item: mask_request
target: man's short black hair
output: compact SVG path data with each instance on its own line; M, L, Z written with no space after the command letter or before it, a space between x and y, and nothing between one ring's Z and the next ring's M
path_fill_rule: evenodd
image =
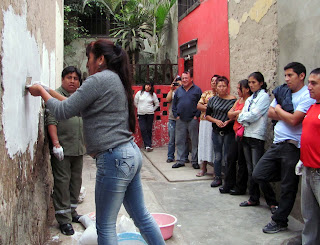
M80 85L82 84L81 75L81 71L77 68L73 66L69 66L65 68L64 68L62 72L62 78L63 78L67 75L74 72L76 73L79 79Z
M320 75L320 68L316 68L310 72L310 76L311 74Z
M284 67L284 70L293 69L294 72L299 75L302 73L304 73L306 76L306 67L302 64L298 62L292 62L288 64Z

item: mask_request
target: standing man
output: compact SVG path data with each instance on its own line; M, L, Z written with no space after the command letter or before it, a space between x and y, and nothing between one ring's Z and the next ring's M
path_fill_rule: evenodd
M82 182L82 178L83 156L85 152L82 125L82 119L79 117L75 117L62 121L58 121L47 111L46 123L51 141L50 148L52 147L51 158L52 171L54 179L53 200L55 211L55 217L59 224L61 232L66 235L73 235L74 231L71 222L79 222L80 215L77 214L76 209ZM80 70L72 66L68 66L62 72L62 84L56 91L65 97L69 97L73 93L79 88L81 79L81 74Z
M192 148L192 158L191 162L194 169L199 169L198 158L198 133L200 112L197 108L197 104L201 97L202 93L201 89L198 86L194 85L192 77L193 77L192 71L184 71L181 76L182 82L182 86L177 89L173 101L172 110L173 114L176 119L176 135L177 157L177 162L171 168L177 168L185 166L184 154L186 151L186 143L188 133L191 140Z
M264 184L270 182L281 181L281 194L278 208L271 210L273 214L272 219L263 229L263 233L276 233L287 229L288 217L294 205L299 182L299 177L295 175L295 166L300 157L300 141L302 129L302 122L308 109L315 102L310 97L307 86L303 85L306 74L306 70L305 66L297 62L292 62L284 67L285 79L288 87L292 93L292 102L294 109L293 114L282 109L281 105L274 99L271 104L268 113L269 119L278 120L274 128L274 140L271 146L258 162L256 167L253 172L253 178L257 183ZM275 197L275 193L271 187L268 194Z
M302 244L307 245L314 245L319 244L320 240L320 148L319 144L320 134L320 68L316 68L311 72L309 77L308 86L310 97L316 100L316 103L311 106L307 113L302 125L301 148L301 160L303 163L301 193L301 204L302 214L305 224L302 234Z
M167 162L166 160L167 163L174 162L175 160L175 155L174 157L175 151L175 136L176 120L172 112L172 102L174 97L175 91L179 86L180 85L178 82L178 80L181 84L181 77L179 76L177 76L172 83L170 87L170 90L167 95L166 100L169 104L169 118L168 127L169 141L168 145Z

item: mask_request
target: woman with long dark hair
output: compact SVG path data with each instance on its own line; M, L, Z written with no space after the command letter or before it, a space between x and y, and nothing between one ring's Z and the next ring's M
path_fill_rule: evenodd
M158 226L153 218L146 208L144 202L140 174L142 162L141 152L133 140L132 134L135 129L135 116L132 87L129 75L128 58L126 52L120 47L107 40L99 40L89 44L86 51L88 59L87 66L90 75L79 89L67 99L57 95L50 88L49 93L40 85L34 85L28 89L32 95L42 97L51 113L59 120L67 119L80 114L83 119L83 127L87 151L96 161L97 170L96 175L95 201L96 205L96 225L98 237L98 244L113 245L117 244L116 223L118 213L122 202L148 244L165 244ZM64 101L59 101L51 96L56 97Z
M248 170L249 184L249 200L240 203L240 207L255 206L260 204L259 197L260 199L260 192L259 184L252 179L252 173L256 165L264 153L264 145L267 126L267 114L270 104L269 95L266 93L267 85L264 80L264 76L259 72L252 72L248 78L250 90L253 94L246 100L244 107L239 115L238 120L244 127L243 147ZM260 185L262 191L264 192L266 201L270 208L272 213L275 212L277 206L277 202L274 196L268 195L269 191L267 190L271 188L269 183Z
M141 133L144 144L145 149L149 152L153 150L152 145L152 130L154 118L154 114L155 110L159 107L159 101L156 94L154 92L154 87L152 83L148 82L143 85L142 90L138 91L135 96L134 101L135 105L137 108L138 120Z

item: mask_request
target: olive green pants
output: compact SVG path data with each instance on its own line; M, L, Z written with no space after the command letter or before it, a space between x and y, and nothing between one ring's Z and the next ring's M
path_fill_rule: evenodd
M72 222L72 217L77 216L76 208L78 203L78 199L81 187L82 181L83 156L65 156L64 160L60 161L53 155L51 155L51 163L54 180L53 196L53 202L55 210L55 215L56 219L60 225L70 223Z

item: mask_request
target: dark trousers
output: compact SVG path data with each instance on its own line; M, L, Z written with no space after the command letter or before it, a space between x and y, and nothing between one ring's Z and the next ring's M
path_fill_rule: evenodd
M138 115L138 120L140 129L144 144L145 147L151 147L152 143L152 129L154 117L154 114L146 114L144 115Z
M224 186L228 189L230 189L234 187L241 192L245 192L247 188L248 174L248 172L245 158L243 148L242 140L238 137L236 137L235 141L233 141L231 145L228 153L227 160L225 178L225 182ZM237 170L237 166L238 164L238 168Z
M243 144L244 152L247 164L249 181L249 194L250 196L249 200L253 202L258 202L260 198L260 187L263 192L266 201L269 206L273 205L277 205L275 194L269 182L258 182L254 180L252 176L253 172L257 166L257 164L263 155L264 151L264 141L259 139L247 137L243 137Z
M283 143L281 144L273 144L267 152L263 156L258 163L253 173L253 178L256 182L261 183L267 183L272 182L281 181L281 192L280 196L279 207L275 214L273 214L272 219L276 222L283 225L287 225L289 215L294 205L295 200L298 189L299 180L299 176L295 175L295 167L300 157L300 149L292 144L288 143ZM268 194L269 195L274 195L272 188Z
M53 155L51 155L51 163L54 180L53 195L52 194L55 211L55 217L59 224L66 224L72 222L72 218L78 215L75 209L76 209L78 203L78 199L80 192L82 180L83 156L64 156L64 160L60 161Z

